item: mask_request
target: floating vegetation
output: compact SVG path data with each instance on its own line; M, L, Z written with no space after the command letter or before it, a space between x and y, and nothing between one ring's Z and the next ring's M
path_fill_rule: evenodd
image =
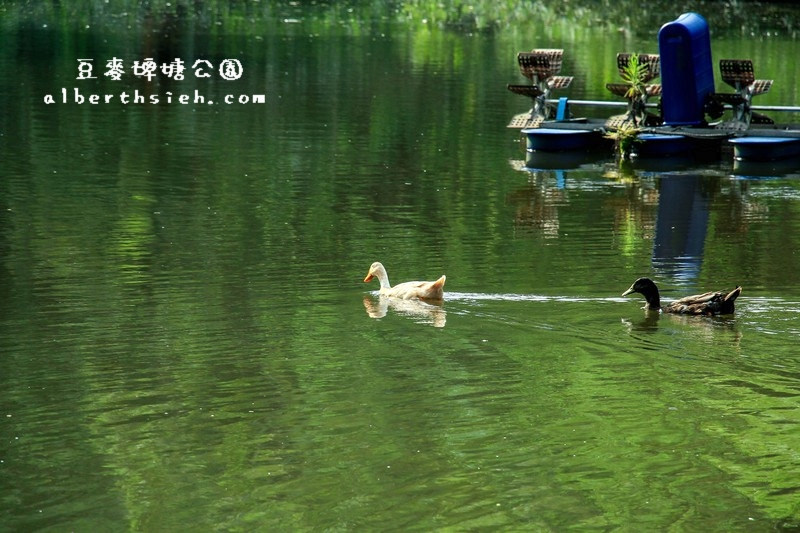
M607 133L605 137L613 140L617 157L619 162L630 160L633 149L636 143L640 142L638 136L641 130L634 124L628 121L623 123L614 131Z

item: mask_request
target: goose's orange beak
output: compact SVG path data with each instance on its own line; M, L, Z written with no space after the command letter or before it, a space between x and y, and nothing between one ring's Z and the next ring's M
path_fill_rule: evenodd
M371 271L370 271L364 279L363 281L366 282L368 282L372 280L374 276L373 275Z

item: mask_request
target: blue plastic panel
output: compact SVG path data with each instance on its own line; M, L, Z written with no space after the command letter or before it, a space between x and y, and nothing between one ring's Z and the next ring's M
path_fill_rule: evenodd
M662 107L664 122L668 125L698 125L704 122L704 103L708 94L714 92L714 78L708 24L702 16L696 13L685 13L674 21L664 24L658 33L660 59L661 63Z

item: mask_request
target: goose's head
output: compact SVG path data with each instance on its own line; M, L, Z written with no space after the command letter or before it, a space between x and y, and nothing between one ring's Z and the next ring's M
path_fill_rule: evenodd
M370 267L368 272L365 278L364 277L364 282L368 282L376 277L380 280L386 277L386 272L384 266L379 262L374 262Z

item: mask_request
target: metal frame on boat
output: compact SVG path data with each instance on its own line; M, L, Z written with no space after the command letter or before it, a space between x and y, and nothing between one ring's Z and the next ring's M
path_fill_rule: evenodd
M527 136L527 152L577 151L608 148L612 138L624 134L636 136L633 152L640 157L663 157L696 151L699 144L705 149L732 146L735 160L763 161L796 158L800 161L800 124L777 124L762 112L800 112L800 106L756 106L752 98L770 91L774 80L756 79L753 62L748 59L723 59L719 61L721 79L732 88L733 92L715 92L708 23L698 13L685 13L677 19L662 26L658 34L659 54L617 54L617 66L624 83L608 83L605 88L626 101L571 100L566 97L552 98L551 92L568 88L574 77L560 75L563 58L562 49L536 49L518 54L517 59L521 73L531 82L526 85L507 85L511 92L531 98L532 104L530 111L514 116L507 127L519 129ZM576 106L624 107L626 112L604 119L572 117L571 108ZM728 110L731 118L720 120ZM659 76L661 83L653 83Z

